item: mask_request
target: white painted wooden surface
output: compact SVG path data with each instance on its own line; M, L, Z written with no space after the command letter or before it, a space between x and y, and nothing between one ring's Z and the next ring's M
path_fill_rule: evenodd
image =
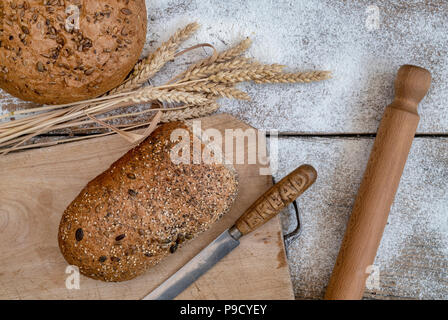
M385 105L391 101L393 94L393 79L399 66L406 63L416 64L428 68L433 73L434 81L430 94L421 105L422 120L418 132L434 133L448 133L448 113L445 108L448 97L448 33L446 29L448 18L448 1L397 0L392 2L384 0L362 1L304 0L227 0L147 0L149 22L146 52L155 48L178 28L194 20L202 24L202 28L186 45L208 42L222 49L249 35L255 42L248 54L264 62L278 62L289 66L290 70L323 69L334 71L334 79L326 82L308 85L248 85L247 89L253 98L252 102L225 101L223 110L230 113L260 129L275 129L294 132L355 133L375 131ZM179 71L177 65L185 66L186 61L205 55L205 51L201 49L180 59L165 70L165 79ZM372 14L368 7L377 8L379 17L378 29L366 26ZM19 101L3 98L3 109Z
M365 294L365 298L379 298L448 299L448 138L417 138L414 142L375 262L380 272L380 287L376 290L370 290ZM301 215L302 229L301 235L287 246L290 269L297 298L322 298L338 253L345 229L368 158L373 142L373 138L302 138L294 137L281 139L279 145L279 169L275 176L277 181L300 164L307 163L314 165L319 174L317 182L298 200L298 207Z
M190 43L209 42L221 49L247 36L253 39L254 43L249 55L266 62L278 62L289 66L290 70L321 69L334 71L334 80L308 85L248 85L247 89L253 98L252 103L226 101L223 111L229 112L259 128L293 132L356 133L375 132L384 107L393 98L393 80L400 65L408 63L426 67L432 72L434 80L430 93L420 106L422 121L418 132L448 132L448 114L446 104L448 97L448 34L446 26L448 19L448 1L399 0L393 1L274 0L225 1L217 0L188 0L166 1L149 1L150 39L158 43L180 26L195 19L204 26ZM372 14L368 7L377 8L379 17L378 29L371 30L365 25ZM167 68L168 73L175 72L175 68ZM201 50L196 54L205 54Z
M428 68L433 74L433 86L420 107L421 119L418 133L448 135L448 78L448 33L445 25L448 20L448 1L399 0L395 1L377 0L343 1L321 0L147 0L150 23L145 53L155 48L176 29L192 21L199 21L203 27L185 46L203 42L211 43L221 50L249 35L255 42L248 54L264 62L277 62L290 66L290 70L320 69L333 70L334 80L306 85L245 85L253 98L252 102L223 101L222 112L228 112L260 129L275 129L293 134L313 134L374 133L385 107L393 98L393 80L400 65L407 63L415 64ZM418 138L412 150L377 260L381 273L381 288L378 292L378 298L448 298L448 255L447 251L448 205L448 143L445 137ZM328 279L373 140L369 138L288 138L280 137L281 156L279 178L303 162L308 162L316 166L320 174L319 182L299 201L303 217L303 235L289 245L289 261L297 298L321 298ZM201 49L183 57L163 70L164 75L154 79L155 83L168 79L189 61L205 56L206 51ZM0 92L0 113L21 106L22 102ZM365 23L377 13L379 17L379 26Z

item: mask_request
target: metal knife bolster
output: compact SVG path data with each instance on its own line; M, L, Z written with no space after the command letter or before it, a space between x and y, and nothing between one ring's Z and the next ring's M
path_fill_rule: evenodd
M238 241L243 235L238 229L236 226L232 226L234 227L231 227L228 231L231 237Z

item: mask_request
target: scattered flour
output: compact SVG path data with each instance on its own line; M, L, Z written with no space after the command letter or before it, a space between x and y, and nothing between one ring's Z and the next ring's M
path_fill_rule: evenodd
M417 138L414 142L375 262L380 269L380 277L381 289L376 292L367 291L365 298L383 298L404 297L426 299L448 299L448 183L448 139ZM316 167L319 174L318 181L298 200L298 206L301 213L302 233L297 239L289 243L287 251L296 297L316 299L323 297L345 230L373 142L371 138L352 139L292 138L280 139L280 169L274 177L277 181L301 164L308 163Z
M248 36L255 41L248 54L264 62L277 62L289 66L291 71L296 70L323 69L333 71L334 79L320 83L301 85L244 85L254 99L250 102L223 100L222 112L228 112L258 128L294 132L320 133L375 132L385 106L390 102L393 96L393 81L397 70L401 64L412 63L426 67L432 72L434 80L430 93L421 106L422 121L418 132L448 132L448 112L443 112L448 96L448 34L445 29L448 16L448 1L399 0L394 2L386 1L277 0L226 1L216 0L147 0L149 23L145 54L154 49L177 29L192 21L198 21L203 27L185 46L205 42L211 43L221 50ZM194 59L198 59L211 52L207 49L199 49L194 52L184 56L163 70L163 75L154 79L153 83L160 83L170 78ZM379 17L378 29L369 29L366 24L370 15L369 6L376 6ZM0 98L0 110L18 102Z
M448 3L443 1L354 1L308 0L286 1L273 0L231 1L210 0L206 1L188 0L149 2L150 30L149 40L155 40L152 48L168 37L175 29L191 21L199 21L203 27L187 45L202 42L210 42L221 50L249 35L255 41L248 55L267 63L278 62L289 66L291 70L326 69L334 72L334 80L306 85L244 85L254 99L250 102L223 100L223 111L231 113L258 128L294 132L353 132L358 133L375 132L384 108L393 99L393 81L400 65L410 63L428 68L433 74L434 81L430 93L421 105L422 120L418 132L447 132L448 122L448 113L442 111L448 98L448 82L446 78L448 66L448 34L445 29L448 16ZM176 62L164 70L171 76L182 66L193 58L203 57L206 53L201 49ZM368 6L377 5L380 20L378 29L370 30L365 26L369 15Z
M448 133L448 113L445 106L448 99L448 34L445 27L448 16L448 1L400 0L396 1L268 0L241 1L237 0L147 0L149 23L145 55L165 40L178 28L192 21L200 22L203 28L183 47L208 41L221 51L250 35L254 43L248 55L267 63L280 63L290 66L290 70L324 69L334 71L334 80L304 85L242 85L254 99L250 102L223 100L222 112L228 112L258 128L300 133L356 133L375 132L383 110L393 97L393 80L400 65L410 62L427 68L433 73L433 86L420 107L422 118L418 132ZM448 298L448 220L447 184L448 176L448 141L444 139L417 139L414 144L376 261L381 269L382 292L390 297ZM321 298L331 272L373 140L359 139L281 138L280 169L275 178L280 178L300 164L307 163L315 165L319 173L319 180L299 201L303 225L301 236L287 247L296 296L300 298ZM152 81L156 84L168 80L194 59L199 59L211 53L208 49L201 49L183 56L165 68L161 74ZM379 29L370 31L366 26L367 8L372 5L377 6L380 18ZM7 106L21 104L18 100L0 92L0 114L6 113ZM371 292L366 297L375 297Z

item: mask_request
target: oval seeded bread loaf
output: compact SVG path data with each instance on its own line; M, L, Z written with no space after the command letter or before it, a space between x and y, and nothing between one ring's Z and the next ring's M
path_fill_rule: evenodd
M173 254L181 244L206 230L225 213L229 210L237 194L237 176L233 169L221 164L175 164L171 161L170 151L179 142L170 140L171 132L178 128L188 129L191 145L193 145L193 137L188 126L180 122L163 125L141 144L127 153L107 170L88 184L64 212L59 227L59 245L62 253L69 264L79 266L80 272L89 277L106 281L124 281L136 277L168 255Z
M96 97L119 85L129 73L140 56L145 42L147 20L145 0L9 0L0 2L0 88L19 98L44 104L59 104L73 102Z

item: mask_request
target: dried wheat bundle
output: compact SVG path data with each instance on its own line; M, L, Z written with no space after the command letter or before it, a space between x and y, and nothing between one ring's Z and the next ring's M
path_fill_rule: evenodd
M291 73L283 72L284 66L276 64L266 65L242 56L251 45L250 39L245 39L236 46L222 52L217 52L215 48L208 44L200 44L179 52L180 45L200 27L197 23L192 23L179 30L150 55L136 64L132 72L122 84L101 97L85 101L65 105L45 106L17 111L0 117L0 153L5 154L15 151L87 139L114 134L118 134L131 143L138 143L148 136L156 127L158 123L190 119L210 115L219 109L218 99L222 97L244 100L250 100L248 94L235 87L239 83L249 81L257 83L305 83L324 80L330 78L330 73L326 71L318 71ZM194 49L205 46L212 47L214 51L213 55L192 64L189 68L162 86L146 86L145 84L167 64L178 56ZM36 137L49 132L54 133L68 133L67 137L54 141L39 141ZM140 104L147 104L143 109L133 110L134 106ZM136 133L133 129L146 128L143 133ZM92 133L88 135L76 136L81 133Z

